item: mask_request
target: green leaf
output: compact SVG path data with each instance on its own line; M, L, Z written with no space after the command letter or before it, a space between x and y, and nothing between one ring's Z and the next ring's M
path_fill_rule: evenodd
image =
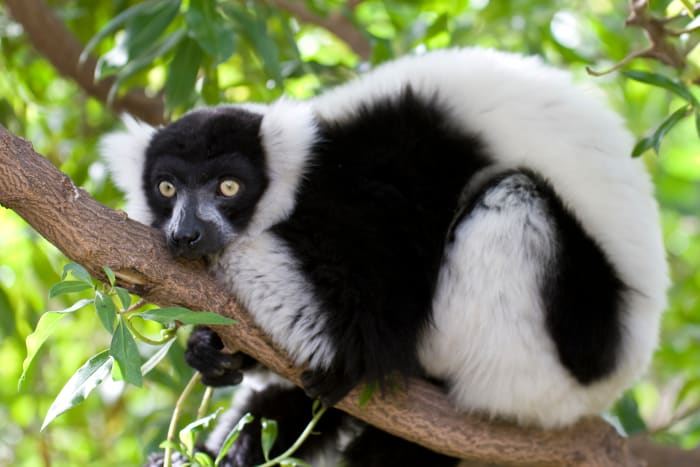
M693 105L697 107L698 103L695 97L692 93L683 83L675 81L663 75L639 70L629 70L621 72L623 75L631 79L660 87L672 92L686 100Z
M696 133L699 139L700 137L700 111L696 111L695 114L695 123Z
M444 33L448 31L449 23L449 16L447 13L443 13L436 19L432 23L425 33L424 37L429 38L434 36L438 34Z
M233 445L237 439L241 431L245 426L253 421L254 417L250 413L246 413L237 423L228 434L225 439L220 448L215 461L215 466L219 466L219 465Z
M167 307L165 308L154 309L135 315L143 319L156 321L162 324L169 324L176 321L185 324L207 324L211 325L216 324L238 324L236 320L210 312L196 312L180 307Z
M135 341L120 315L118 324L112 337L110 349L110 353L114 358L121 372L121 375L126 382L137 386L142 386L141 359Z
M93 389L100 385L105 378L109 375L113 362L108 350L105 350L90 358L81 368L77 370L64 386L49 408L41 427L42 431L53 420L62 413L84 401Z
M94 302L95 310L98 317L103 325L111 335L114 331L114 323L116 319L116 311L113 300L110 296L105 295L101 292L97 290Z
M175 451L182 452L184 452L182 448L183 448L182 445L174 441L171 441L165 440L160 443L158 447L162 449L169 447Z
M379 64L394 58L394 51L393 53L391 42L387 40L381 39L375 39L370 58L370 62L374 65Z
M203 56L202 50L195 40L189 38L185 38L180 42L175 50L175 55L168 68L168 72L165 87L166 102L169 110L184 106L189 102L194 90L198 73Z
M166 356L170 348L174 343L177 340L173 338L169 340L158 348L158 349L141 367L141 372L143 376L147 374L156 367L159 362Z
M74 304L67 308L60 310L51 310L51 312L58 313L70 313L75 311L93 302L95 300L93 299L89 299L85 298L87 299L82 299L74 303Z
M111 87L107 97L108 103L112 103L121 85L128 79L143 69L152 65L155 59L165 54L175 47L184 36L184 31L179 30L174 32L155 44L137 58L131 61L120 71Z
M692 0L680 0L681 2L684 6L688 15L691 17L695 18L694 3L696 3Z
M115 287L115 291L119 298L122 305L123 309L128 309L131 304L131 297L128 291L125 289L121 287Z
M627 392L616 404L614 410L627 434L630 435L643 432L647 429L646 425L640 414L638 405L636 400L631 393Z
M281 467L313 467L308 463L300 459L295 458L291 457L288 457L283 459L279 462Z
M240 8L232 4L224 5L226 12L236 23L236 29L250 44L262 61L266 75L270 77L279 84L282 80L282 75L279 56L279 51L276 42L274 41L267 28L267 23L263 17L253 15L244 8Z
M644 137L637 142L633 149L632 153L632 157L639 157L645 152L650 149L654 146L654 142L652 137Z
M69 263L64 266L61 278L64 282L69 272L76 280L84 282L92 286L92 279L89 273L85 268L80 265L76 263Z
M365 384L359 397L358 404L360 408L364 408L371 400L377 388L377 383L368 383Z
M92 51L102 40L111 35L123 26L127 21L136 16L149 11L150 9L157 8L159 3L164 0L150 0L138 4L122 12L109 21L97 34L90 39L81 53L79 60L81 64L85 62Z
M210 55L215 58L216 62L220 63L226 60L233 54L235 47L235 34L230 28L227 21L224 20L218 11L215 0L190 0L189 7L185 14L185 18L188 29L188 35L196 41L201 47L205 51Z
M271 449L275 442L277 438L278 432L278 426L277 421L265 418L261 418L261 425L262 429L261 434L261 445L265 459L269 462L269 456Z
M167 28L176 16L180 7L180 0L160 0L150 8L140 12L129 19L126 30L127 34L124 44L130 60L136 59L146 52L151 45L158 39Z
M110 267L106 266L102 266L103 270L105 273L108 280L109 284L113 287L116 281L116 279L115 275L113 271Z
M652 147L658 156L661 144L664 136L679 122L689 114L693 110L688 106L683 106L667 117L657 128L652 135L641 139L634 147L632 153L632 157L637 157Z
M23 384L26 378L28 370L38 351L48 337L52 334L60 320L67 316L67 313L46 312L42 315L39 320L34 331L28 335L25 341L27 351L27 355L23 362L23 370L18 382L18 390L21 390Z
M61 295L70 293L79 292L93 288L93 285L82 281L62 281L55 284L49 291L49 298L52 298Z
M179 431L179 438L182 444L187 448L187 452L191 455L194 450L194 445L197 433L208 427L213 420L217 418L220 413L223 409L219 408L216 412L196 420L190 423Z
M204 467L214 467L214 463L210 456L207 453L200 451L194 453L193 458L197 465Z
M661 123L652 136L654 149L657 154L659 153L661 143L663 138L666 134L669 131L680 121L687 116L691 109L687 107L681 107L669 116Z

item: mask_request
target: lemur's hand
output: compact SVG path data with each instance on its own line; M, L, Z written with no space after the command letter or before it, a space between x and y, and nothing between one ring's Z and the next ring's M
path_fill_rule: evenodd
M217 334L209 328L204 326L196 326L188 338L185 358L188 364L202 374L202 382L206 385L216 387L240 384L243 378L242 370L255 364L255 360L240 352L232 354L221 352L224 348L223 343Z

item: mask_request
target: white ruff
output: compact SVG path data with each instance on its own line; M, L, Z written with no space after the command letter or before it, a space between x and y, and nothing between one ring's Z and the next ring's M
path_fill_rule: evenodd
M296 191L303 177L310 153L316 137L316 125L310 107L307 103L282 99L271 105L266 110L261 125L260 135L264 149L270 183L259 202L248 229L250 234L254 235L287 218L294 208Z
M310 364L314 368L328 368L335 353L335 346L324 332L325 320L309 283L300 271L295 259L287 247L271 233L264 232L252 237L241 235L213 262L213 269L218 278L236 295L255 320L298 365Z
M121 117L127 131L113 132L103 137L100 142L100 153L108 166L113 180L117 187L125 193L127 199L125 210L132 219L147 224L151 223L152 217L143 191L142 180L146 150L155 131L154 127L135 119L126 114Z

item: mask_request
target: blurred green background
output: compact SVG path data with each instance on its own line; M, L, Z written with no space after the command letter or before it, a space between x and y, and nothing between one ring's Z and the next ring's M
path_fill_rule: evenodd
M485 0L345 1L121 0L25 0L29 4L58 17L72 35L99 57L95 77L115 79L110 98L118 99L130 90L139 89L155 103L163 99L169 119L194 106L237 101L268 101L284 94L306 98L392 57L444 47L478 45L544 56L546 61L571 70L584 84L601 87L638 137L649 136L674 111L685 107L687 115L661 139L659 154L650 149L643 155L656 183L673 282L669 308L663 320L662 342L646 379L625 396L610 417L629 432L650 432L660 441L693 448L700 440L700 173L700 146L695 103L657 85L637 82L617 72L594 78L586 73L585 66L601 71L649 44L641 28L624 27L630 6L623 0ZM80 295L47 299L47 291L59 278L66 259L10 210L0 208L0 465L17 466L136 465L163 439L174 401L192 373L182 365L182 345L172 346L167 361L146 377L145 388L126 387L121 383L105 383L82 404L61 416L40 434L39 428L50 404L68 378L92 355L109 346L109 337L89 307L62 320L30 368L26 382L18 392L17 383L26 353L25 340L44 311L64 308ZM32 47L28 31L10 15L10 1L0 3L0 124L32 142L37 150L105 205L120 208L122 200L97 157L98 137L118 126L118 118L102 99L90 98L74 80L59 73L43 54ZM678 30L688 27L692 30L669 38L670 43L687 53L687 60L675 68L652 60L635 59L623 69L645 70L687 85L692 91L700 63L694 19L687 14L692 1L653 1L649 13L663 19L682 15L669 24Z

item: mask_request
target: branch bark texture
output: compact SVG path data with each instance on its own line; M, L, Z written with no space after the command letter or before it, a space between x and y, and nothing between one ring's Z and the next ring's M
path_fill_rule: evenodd
M232 296L210 278L201 262L175 260L169 256L159 232L131 220L122 212L111 210L99 204L45 159L33 151L31 144L0 127L0 204L17 212L42 235L73 260L80 263L98 277L104 277L100 267L106 265L113 269L122 284L147 300L163 305L180 305L196 310L208 310L235 318L241 325L217 328L228 347L242 350L278 373L299 384L301 369L295 368L289 359L273 347ZM337 406L343 410L382 429L448 455L479 461L522 466L642 466L630 452L627 442L602 420L590 419L564 430L547 432L456 414L443 394L433 386L421 381L411 381L406 389L375 399L361 409L357 403L359 392L357 388Z

